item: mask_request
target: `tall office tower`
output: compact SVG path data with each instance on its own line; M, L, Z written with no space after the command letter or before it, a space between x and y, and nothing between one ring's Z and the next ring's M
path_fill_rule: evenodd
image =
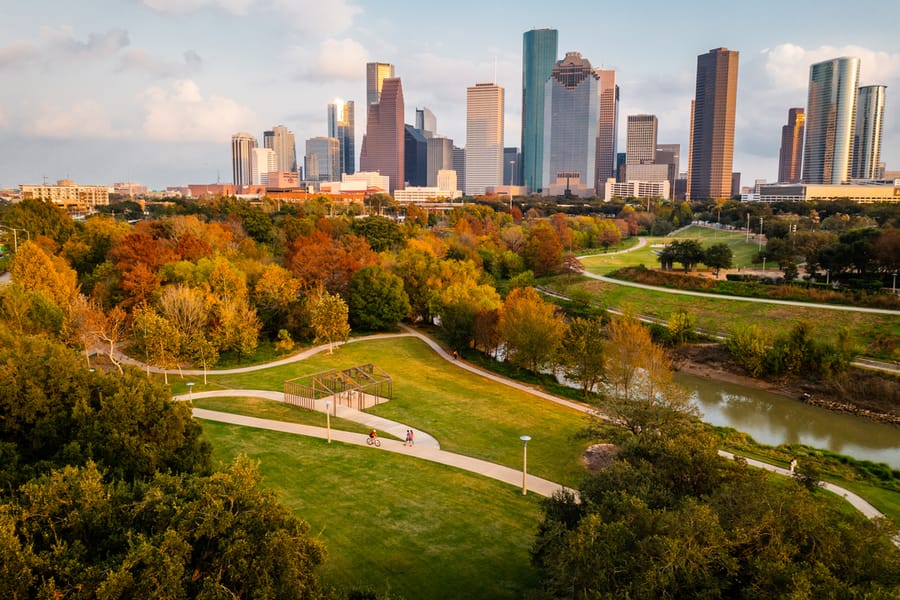
M268 174L271 172L278 172L278 159L277 154L272 148L253 148L251 151L251 185L269 185Z
M459 188L463 193L467 193L465 188L466 174L466 169L465 150L454 145L452 149L452 168L457 174L457 181Z
M233 182L235 186L246 185L250 185L252 181L251 169L252 165L251 150L257 147L257 140L252 134L244 132L240 132L232 135L232 152Z
M388 78L383 81L380 102L368 105L367 132L363 138L360 159L360 170L365 171L374 171L389 178L390 193L397 189L404 189L404 168L405 164L404 147L405 128L404 123L404 100L400 78Z
M427 187L436 187L438 172L442 170L454 170L453 157L453 140L443 137L432 137L427 140Z
M693 136L694 132L694 117L696 100L691 100L690 109L689 136L688 154L687 155L688 163L686 175L684 179L685 183L685 192L683 199L687 200L691 200L691 184L692 162L694 142ZM676 197L682 200L682 197L679 197L676 191Z
M480 83L467 89L467 117L465 159L466 182L465 190L468 195L483 195L487 187L501 185L503 180L504 114L504 89L494 83Z
M627 119L626 148L626 164L654 164L656 160L658 122L655 115L640 114L638 115L629 115Z
M553 67L550 78L545 82L544 151L542 174L543 186L545 190L556 182L560 173L567 173L564 177L578 181L581 187L596 190L597 158L601 93L599 76L589 61L576 52L569 52ZM611 162L605 172L611 173L613 167Z
M816 184L839 184L848 182L851 174L852 153L860 61L858 57L841 57L811 65L806 120L806 134L804 148L802 182Z
M859 179L876 179L880 157L886 85L871 85L859 87L856 114L856 121L853 142L853 158L852 177Z
M503 161L504 167L503 185L521 186L519 179L521 160L521 154L516 147L504 147L504 157Z
M616 82L616 71L598 69L594 71L599 76L600 88L600 107L596 155L597 159L595 179L597 186L596 192L600 195L605 189L606 179L616 176L616 164L618 129L619 93L619 88Z
M340 143L337 138L329 137L316 137L306 140L306 162L305 166L306 176L306 181L318 182L341 181L340 164Z
M271 149L275 152L276 158L276 168L272 171L296 173L297 169L295 138L294 134L286 126L278 125L271 130L264 132L264 147Z
M404 142L404 158L405 162L404 167L405 183L410 186L423 187L427 185L428 174L427 169L427 140L420 130L410 124L405 125Z
M782 129L781 145L780 149L778 183L799 183L801 176L802 153L805 125L805 113L803 108L790 108L788 116L788 122Z
M622 152L618 152L616 155L615 177L618 182L626 182L625 175L626 153Z
M544 85L550 76L557 60L558 46L558 32L554 29L534 29L524 33L523 38L522 118L521 137L522 169L522 184L530 188L532 192L538 192L543 188L542 173L543 168L544 128Z
M674 197L675 186L680 170L680 144L656 144L655 163L667 165L667 178L670 184L671 197Z
M693 117L690 186L691 199L726 199L731 197L735 115L739 53L725 48L717 48L697 57L696 92Z
M416 109L416 117L415 128L426 138L430 138L436 135L436 118L432 111L425 107Z
M394 64L373 62L366 65L367 81L367 104L370 105L380 102L384 81L390 78L394 78Z
M353 101L345 101L338 99L333 103L328 105L328 137L338 138L340 145L340 174L355 174L355 106Z

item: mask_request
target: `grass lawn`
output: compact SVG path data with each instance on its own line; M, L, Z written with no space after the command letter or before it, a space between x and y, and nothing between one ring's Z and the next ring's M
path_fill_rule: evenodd
M289 404L265 399L250 397L223 398L217 397L197 399L192 402L195 407L222 412L292 423L322 427L326 427L326 419L324 413L305 409ZM362 424L332 416L330 420L332 428L357 433L368 433L370 429Z
M393 377L393 400L372 408L368 412L418 428L434 436L443 449L516 468L521 467L522 451L521 435L530 435L533 440L529 444L529 473L569 486L577 486L585 473L581 457L587 441L574 439L574 435L585 426L587 417L581 413L456 368L433 352L424 342L412 337L404 337L364 341L340 346L333 355L322 353L303 361L280 367L233 375L209 376L209 385L203 386L201 377L196 379L195 392L211 389L254 389L281 390L284 380L306 374L372 362ZM185 380L172 377L173 393L186 393Z
M540 517L540 496L522 496L519 488L461 471L398 454L276 432L249 429L232 425L204 422L204 433L213 444L215 460L227 462L242 452L259 461L266 485L311 526L311 534L325 541L328 553L321 574L326 584L341 590L368 588L396 593L407 598L521 598L537 586L537 576L529 562L529 552Z

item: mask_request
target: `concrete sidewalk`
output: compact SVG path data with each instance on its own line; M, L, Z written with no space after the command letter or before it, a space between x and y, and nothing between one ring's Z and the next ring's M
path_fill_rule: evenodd
M521 487L523 482L523 472L500 465L418 444L411 447L406 446L399 440L381 439L382 446L371 450L380 450L403 454L471 472L513 485ZM199 419L306 436L327 439L328 433L326 428L270 420L194 408L193 413L194 417ZM526 482L527 490L549 498L558 490L567 490L577 496L577 491L538 477L527 475ZM333 441L360 446L366 446L367 435L331 429L331 437Z

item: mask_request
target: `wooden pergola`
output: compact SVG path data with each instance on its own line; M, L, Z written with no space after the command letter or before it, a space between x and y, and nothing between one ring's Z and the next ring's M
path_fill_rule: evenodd
M341 370L330 370L284 381L284 402L312 410L317 410L316 401L331 399L335 408L340 405L361 410L392 399L392 376L370 363Z

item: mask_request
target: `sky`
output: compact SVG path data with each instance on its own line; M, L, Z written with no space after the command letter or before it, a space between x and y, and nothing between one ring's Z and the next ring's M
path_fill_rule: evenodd
M402 81L408 123L414 123L415 108L426 106L437 116L437 132L464 146L466 87L493 80L505 88L505 145L521 146L522 33L535 27L559 30L559 54L577 50L596 67L616 69L620 90L619 151L624 151L627 114L650 113L659 117L658 142L682 144L682 171L686 170L690 102L694 94L697 56L722 46L740 52L734 164L745 185L756 179L776 180L781 130L790 107L806 107L810 64L839 56L861 57L860 85L888 85L881 156L889 170L900 170L900 95L900 41L894 30L900 21L900 3L895 0L755 0L751 2L645 0L641 3L577 0L562 3L526 0L458 0L436 3L402 0L4 0L0 23L0 189L66 178L85 184L105 185L131 180L155 188L193 183L232 182L230 135L246 130L262 141L262 131L283 123L296 134L299 163L307 138L327 135L327 104L338 98L356 101L357 154L365 127L365 62L391 62Z

